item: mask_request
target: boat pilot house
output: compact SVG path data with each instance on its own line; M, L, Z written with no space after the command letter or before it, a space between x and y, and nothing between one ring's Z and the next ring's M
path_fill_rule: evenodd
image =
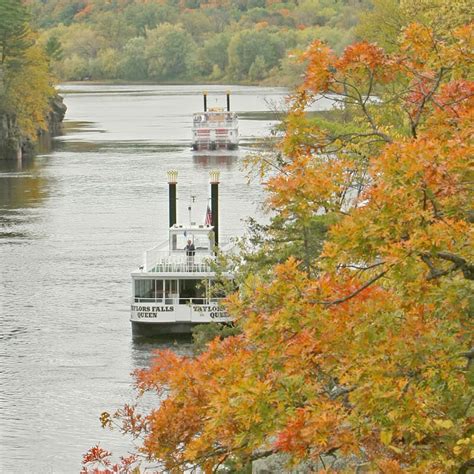
M186 225L176 223L176 183L170 182L170 224L168 241L145 252L144 263L140 268L132 273L132 291L131 320L133 335L149 335L189 333L192 327L198 324L213 322L229 322L229 317L212 290L215 273L212 265L215 258L215 250L218 239L217 198L217 183L211 181L212 199L214 211L211 215L211 222L200 225L193 223Z

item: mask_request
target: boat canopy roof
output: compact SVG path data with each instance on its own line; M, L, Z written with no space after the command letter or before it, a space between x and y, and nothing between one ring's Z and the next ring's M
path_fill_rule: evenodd
M198 225L193 223L188 225L176 224L169 229L169 237L170 251L182 251L190 239L197 252L211 252L214 246L214 227L210 225Z

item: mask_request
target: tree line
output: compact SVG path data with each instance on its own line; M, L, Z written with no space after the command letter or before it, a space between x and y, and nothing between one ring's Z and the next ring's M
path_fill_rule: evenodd
M315 36L327 42L339 52L354 38L354 30L358 20L358 14L368 1L348 0L311 0L274 2L270 0L210 1L189 1L157 0L152 2L127 0L108 2L104 0L27 0L36 26L42 30L42 40L52 55L53 69L61 80L92 80L206 81L257 82L267 80L291 84L297 81L304 68L291 59L293 51L303 50Z

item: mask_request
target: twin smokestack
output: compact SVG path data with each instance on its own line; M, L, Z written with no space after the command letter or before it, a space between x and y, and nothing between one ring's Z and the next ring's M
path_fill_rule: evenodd
M228 90L226 93L226 99L227 111L230 112L230 93ZM207 93L206 91L204 92L203 93L204 111L205 112L207 112Z
M211 188L211 210L212 220L211 224L214 228L215 244L217 247L219 243L219 224L218 217L219 213L218 206L218 189L220 173L218 170L209 171ZM177 223L177 184L178 170L172 170L168 172L169 198L169 226L170 228Z

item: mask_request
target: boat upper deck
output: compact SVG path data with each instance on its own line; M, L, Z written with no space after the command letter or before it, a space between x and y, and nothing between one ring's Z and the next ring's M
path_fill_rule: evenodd
M145 273L157 274L155 273L167 273L192 274L200 273L203 276L209 275L214 272L212 267L212 263L215 259L214 248L214 236L213 227L208 225L193 225L185 226L176 224L169 230L169 240L162 243L150 249L145 252L143 265L136 271L132 273L133 276L142 275ZM191 251L185 248L190 240L194 247Z

